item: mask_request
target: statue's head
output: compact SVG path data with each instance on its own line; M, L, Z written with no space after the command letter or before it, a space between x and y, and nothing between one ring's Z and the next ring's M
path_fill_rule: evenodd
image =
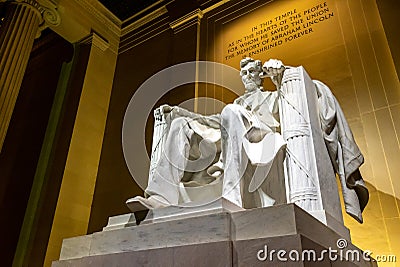
M240 61L240 69L241 67L240 73L242 80L246 90L248 91L252 91L261 88L262 83L263 81L260 77L259 75L262 71L262 62L259 60L255 60L249 57L246 57Z

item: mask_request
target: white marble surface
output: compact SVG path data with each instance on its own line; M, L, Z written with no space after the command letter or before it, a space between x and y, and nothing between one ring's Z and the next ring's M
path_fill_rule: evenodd
M229 207L227 200L222 200L214 205L218 208L208 210L215 212L211 214L204 214L198 213L194 216L186 216L182 207L176 211L181 212L182 217L177 216L172 219L133 226L112 230L108 230L81 237L71 238L64 241L60 259L69 259L87 256L99 255L171 247L227 241L236 241L296 235L300 234L324 246L333 246L336 239L348 237L341 235L328 227L294 204L286 204L264 208L237 211L232 208L232 212L221 207ZM125 214L109 220L114 222L126 221L127 218L131 218L131 214Z
M79 266L84 266L93 260L101 262L107 259L109 263L120 260L125 257L127 262L129 257L151 259L160 264L174 253L182 252L189 253L183 259L202 250L203 256L213 254L216 250L234 253L230 256L225 254L225 261L235 260L235 255L240 255L239 259L240 263L246 258L249 262L256 263L255 253L266 244L274 248L289 249L293 248L302 249L316 248L328 248L337 249L337 242L339 238L347 239L347 246L342 250L359 250L345 237L339 234L294 204L284 204L270 207L230 212L226 210L216 209L214 214L205 214L193 217L177 218L173 220L164 221L100 232L85 236L72 238L64 240L59 265L54 266L70 266L79 261L83 260ZM131 216L127 214L109 220L113 222L120 222ZM364 261L345 266L373 266ZM198 256L194 262L200 262ZM62 265L63 261L68 265Z
M195 217L204 215L213 214L224 212L234 212L244 210L244 209L232 203L224 198L220 198L211 202L194 202L183 204L180 206L171 206L163 208L150 210L148 214L142 224L145 224L155 222L168 221L177 219L181 219Z
M60 256L60 260L65 259L78 258L82 257L87 256L89 255L90 247L92 239L92 235L85 235L87 236L82 236L64 239L62 245Z
M197 244L230 240L230 214L226 212L222 212L216 214L206 215L193 218L187 218L180 220L174 220L142 225L111 231L107 231L93 234L89 255L97 255L130 251L134 251L194 244Z
M103 232L104 231L119 229L136 225L136 219L134 213L128 213L130 214L126 214L115 216L109 217L108 223L106 227L103 228Z
M348 228L343 224L342 220L339 221L324 210L322 211L313 211L309 212L312 216L320 221L324 224L338 233L343 237L350 241L351 240L350 236L350 232Z

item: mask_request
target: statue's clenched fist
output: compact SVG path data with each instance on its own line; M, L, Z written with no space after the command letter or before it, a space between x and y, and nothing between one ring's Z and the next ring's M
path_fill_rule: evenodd
M283 64L282 61L275 59L270 59L264 63L263 68L262 66L263 72L259 74L261 78L268 77L270 77L275 85L278 87L280 87L283 75L284 72L286 68Z

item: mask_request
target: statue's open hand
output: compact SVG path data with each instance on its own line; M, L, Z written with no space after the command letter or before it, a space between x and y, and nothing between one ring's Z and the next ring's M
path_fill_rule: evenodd
M161 105L158 109L160 110L160 112L164 114L169 113L173 110L173 107L172 107L167 104L165 104Z
M163 115L169 116L170 119L173 119L179 117L190 117L188 113L185 109L181 108L178 106L171 106L167 104L163 104L158 108Z

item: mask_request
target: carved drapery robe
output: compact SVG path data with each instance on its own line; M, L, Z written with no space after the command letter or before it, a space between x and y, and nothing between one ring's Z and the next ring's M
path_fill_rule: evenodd
M222 159L224 163L224 178L223 196L242 207L242 191L239 180L246 175L246 164L259 165L263 166L263 176L251 174L252 178L249 185L244 191L254 192L263 182L267 176L271 175L270 170L274 171L277 168L270 168L274 164L283 164L283 156L279 161L275 160L285 147L285 142L279 132L279 121L286 118L279 118L278 101L278 91L273 92L257 90L245 94L235 100L233 104L227 105L220 115L202 116L200 120L177 116L167 119L164 137L164 153L157 162L154 172L150 172L149 183L145 193L149 195L157 194L162 196L172 204L178 204L178 192L177 187L181 180L190 181L193 177L197 185L209 183L215 180L207 172L208 165L198 174L191 173L189 177L184 172L188 165L187 159L194 158L200 155L199 142L205 139L217 145L217 153L222 148ZM334 170L338 175L341 183L346 212L362 223L362 211L368 201L368 191L360 174L359 168L363 162L363 157L355 141L341 109L337 101L327 86L318 81L313 81L318 94L319 115L324 139ZM220 128L211 126L206 122L210 120L221 122ZM214 158L209 162L214 163L218 159Z

